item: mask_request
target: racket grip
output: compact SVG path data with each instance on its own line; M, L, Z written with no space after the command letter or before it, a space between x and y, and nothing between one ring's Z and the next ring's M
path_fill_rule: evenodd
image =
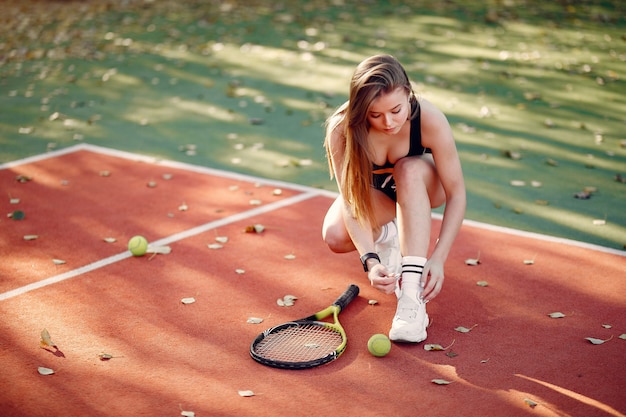
M346 290L332 305L338 306L341 311L351 302L358 296L360 290L358 286L354 284L350 284Z

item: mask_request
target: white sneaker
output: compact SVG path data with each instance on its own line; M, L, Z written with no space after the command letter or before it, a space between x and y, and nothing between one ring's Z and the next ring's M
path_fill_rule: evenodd
M375 244L375 249L379 256L382 264L387 268L390 273L400 276L402 269L402 258L399 241L399 236L395 220L386 225L387 227L387 233L393 234L393 237L387 238L381 243Z
M429 323L429 319L426 310L426 304L417 297L402 293L399 298L396 313L393 319L389 335L390 340L401 342L405 342L418 343L424 341L427 337L427 328Z

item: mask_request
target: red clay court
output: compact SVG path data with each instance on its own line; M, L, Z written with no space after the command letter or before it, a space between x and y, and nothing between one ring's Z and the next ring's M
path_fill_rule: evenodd
M370 288L356 255L333 255L319 237L322 219L335 194L326 191L84 145L0 166L3 217L0 222L0 327L0 416L176 416L187 410L198 416L508 416L600 417L626 416L626 260L623 252L466 221L448 261L444 290L428 307L432 322L427 342L449 348L444 351L428 351L421 345L394 344L388 357L374 358L365 346L372 333L387 333L395 308L395 299ZM268 369L249 358L249 344L260 331L275 324L308 315L330 304L351 282L360 286L360 295L340 316L348 336L348 349L336 362L309 371ZM143 235L155 246L170 246L171 253L134 257L125 249L129 237ZM293 307L280 307L276 301L289 293L298 297ZM57 348L39 345L42 329L47 329ZM22 221L6 216L17 209L26 213ZM480 264L471 267L464 261L480 254ZM261 233L245 233L253 224L265 227ZM40 375L38 367L53 369L54 375ZM436 236L440 222L435 215L432 234ZM260 324L247 323L251 317L264 319ZM191 296L196 302L187 305L180 301ZM436 385L434 379L450 381L449 385ZM564 318L549 317L559 311Z

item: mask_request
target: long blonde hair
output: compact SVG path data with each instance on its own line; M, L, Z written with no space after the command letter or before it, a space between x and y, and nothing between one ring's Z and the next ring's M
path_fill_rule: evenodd
M331 179L334 175L330 145L331 136L339 126L344 125L344 131L340 133L345 137L345 146L341 179L341 192L345 200L352 209L352 215L362 224L370 223L373 228L379 226L374 223L375 216L371 201L372 167L373 158L368 140L370 125L367 119L367 115L372 102L382 94L389 93L400 87L404 89L410 97L412 110L411 119L417 114L417 101L406 72L400 63L391 55L377 55L366 59L357 66L350 82L349 100L339 107L335 111L326 121L326 133L324 145L326 147Z

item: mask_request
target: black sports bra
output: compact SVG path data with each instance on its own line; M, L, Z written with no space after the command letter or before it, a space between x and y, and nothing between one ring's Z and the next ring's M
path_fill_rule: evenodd
M414 156L421 155L427 152L430 152L430 149L424 147L421 142L422 141L421 130L421 108L418 107L417 114L415 118L411 120L410 139L410 146L409 151L406 156ZM373 172L375 173L378 171L384 170L387 168L391 168L395 165L388 161L383 165L381 166L373 163Z

